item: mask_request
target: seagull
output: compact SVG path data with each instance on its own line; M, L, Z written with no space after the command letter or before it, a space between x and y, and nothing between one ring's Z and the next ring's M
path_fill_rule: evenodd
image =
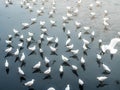
M89 6L89 9L92 10L93 9L93 5L92 2Z
M70 44L71 40L69 37L66 42L66 46L68 46Z
M60 38L56 37L55 42L55 47L59 46L58 45L59 39Z
M42 11L40 10L36 10L38 16L42 14Z
M109 77L105 76L99 76L101 77L97 77L97 80L101 83L102 83Z
M106 65L103 63L102 66L105 71L105 73L111 73L111 69Z
M68 18L64 16L62 16L63 22L65 23L69 22L68 21L67 22Z
M81 39L82 33L83 32L79 32L78 35L78 39Z
M15 49L17 50L14 52L15 57L16 56L20 55L19 54L19 49Z
M41 62L40 61L34 65L33 68L34 69L39 69L41 65Z
M23 84L26 86L31 87L34 83L35 79L32 79L32 80L25 83Z
M6 49L5 50L6 53L10 53L11 52L13 48L11 47L10 47Z
M31 18L31 24L32 24L36 23L37 19L35 18Z
M51 67L48 68L48 69L44 71L44 74L49 75L51 72Z
M5 62L6 73L8 74L9 72L9 63L7 59Z
M80 90L83 90L84 81L80 79L78 79L79 86Z
M89 31L87 31L91 29L89 28L91 27L85 26L83 27L85 31L84 34L89 34Z
M23 52L22 55L20 59L20 60L22 63L25 59L25 54Z
M56 50L57 52L57 48L53 47L54 46L49 46L51 50L51 55L57 55Z
M23 42L19 43L18 42L18 47L20 47L20 50L23 49Z
M15 34L15 36L19 36L19 31L15 29L13 29L13 31Z
M43 53L43 49L41 48L40 47L39 51L42 58L43 60L44 57Z
M20 41L23 42L24 42L23 38L24 40L24 35L22 35L24 34L20 35Z
M81 67L84 69L82 70L86 70L85 67L85 60L82 56L80 61L81 63Z
M18 67L18 73L23 76L25 75L24 71L20 68L22 67Z
M7 59L5 62L5 67L8 68L9 68L9 64Z
M67 13L67 16L68 20L71 20L73 15L71 13Z
M55 88L51 87L50 87L46 90L55 90Z
M55 38L53 37L48 37L46 38L48 42L47 45L52 44L50 43L54 43L51 41Z
M101 2L100 1L96 0L96 6L100 7L99 6L101 5Z
M8 35L8 40L12 41L10 40L12 40L12 35Z
M91 36L91 41L95 40L94 39L95 33L96 32L92 31Z
M70 85L68 83L65 89L66 90L70 90Z
M67 33L66 33L68 38L70 38L70 34L71 34L70 30L68 30Z
M66 48L68 49L67 52L71 51L73 49L74 45L72 43L71 45L67 45Z
M99 44L99 49L101 47L102 43L102 39L100 39L98 40Z
M91 12L90 14L92 19L95 18L96 13L95 12Z
M49 19L51 16L52 18L54 13L52 9L49 13Z
M28 47L28 49L32 52L27 56L34 54L36 54L35 49L36 51L36 45L35 45L31 47Z
M61 79L63 75L63 66L61 64L59 69L60 75Z
M29 23L22 23L23 29L25 29L29 27Z
M106 10L104 10L104 16L107 16L108 15L108 11Z
M77 7L73 12L74 16L77 16L79 11Z
M63 61L63 65L70 66L67 62L70 60L66 57L67 56L61 55Z
M77 2L77 6L80 6L82 1L83 0L78 0Z
M57 21L51 20L50 21L51 25L54 26L55 26L56 22Z
M43 28L45 24L45 21L40 21L40 25L42 29Z
M80 22L76 21L75 20L75 25L77 29L80 28L81 24Z
M49 67L50 60L46 57L45 56L44 60L47 67Z
M78 72L77 74L78 67L74 65L71 65L72 69L72 71L78 78Z
M73 50L69 51L74 55L72 56L69 57L76 58L78 61L78 57L77 54L79 53L79 49L75 49L77 50Z

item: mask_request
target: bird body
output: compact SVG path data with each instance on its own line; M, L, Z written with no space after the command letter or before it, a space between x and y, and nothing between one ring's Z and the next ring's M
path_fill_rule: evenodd
M21 75L25 75L24 71L20 68L22 67L18 67L18 73Z
M25 83L23 84L26 86L31 87L34 83L35 79L32 79L32 80Z
M34 69L39 69L41 65L41 62L40 61L34 65L33 68Z

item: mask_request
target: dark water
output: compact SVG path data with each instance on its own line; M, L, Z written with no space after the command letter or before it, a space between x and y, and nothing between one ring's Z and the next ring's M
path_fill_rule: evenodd
M66 15L66 6L70 5L71 6L76 7L76 0L56 0L56 13L52 16L55 16L51 19L56 20L56 27L51 27L51 25L49 21L49 17L48 13L51 9L51 1L46 2L44 6L45 7L45 11L42 16L37 16L36 11L38 9L43 6L39 0L36 6L35 4L33 12L29 12L29 10L24 8L20 8L20 0L16 1L16 0L13 1L13 5L9 5L8 7L5 7L4 0L1 0L0 5L0 90L9 90L7 89L16 90L27 90L28 88L23 85L26 82L32 79L33 78L35 79L35 83L32 87L36 90L48 90L46 89L52 86L57 90L64 90L67 84L71 84L70 85L71 90L79 90L78 81L79 77L80 78L84 81L85 85L84 86L84 90L120 90L120 84L117 84L116 81L117 79L120 83L120 45L119 43L116 47L118 49L118 53L114 56L112 60L111 61L110 55L109 53L105 54L102 59L103 62L110 67L111 71L112 72L108 75L108 79L103 83L108 84L102 87L97 88L97 87L99 83L96 78L98 76L102 76L103 69L102 67L98 67L98 65L96 61L96 54L99 53L98 42L99 39L102 39L104 44L105 44L109 43L112 38L117 37L118 37L117 32L120 31L120 15L119 17L120 11L120 5L119 0L101 0L103 4L99 7L95 7L95 0L84 0L79 8L79 12L78 16L74 16L73 18L66 27L66 29L71 31L71 41L74 45L74 49L79 49L80 51L78 54L79 59L83 56L85 57L86 62L85 67L86 65L86 69L85 71L81 68L80 63L80 61L72 58L70 58L69 64L78 66L78 77L74 74L72 72L71 67L65 66L64 67L64 74L62 80L59 76L59 68L62 63L61 56L62 54L68 57L72 55L70 52L66 52L65 41L66 43L67 38L66 34L63 32L62 27L62 19L61 17ZM42 79L46 76L42 73L32 73L33 71L32 66L36 64L38 61L42 61L41 70L44 71L48 68L46 67L45 66L44 61L40 56L38 52L39 52L39 48L36 49L37 55L33 55L27 56L30 52L26 47L26 41L24 44L24 48L21 53L24 52L26 56L25 63L26 61L26 65L22 67L22 68L26 75L26 77L25 75L26 81L20 82L20 75L18 74L17 67L21 65L20 61L14 62L15 58L14 56L5 58L3 57L7 54L3 51L7 48L5 41L7 38L9 34L13 35L13 40L12 46L14 47L12 51L13 52L15 52L18 43L20 42L18 37L14 37L13 29L14 28L18 30L19 30L20 34L24 34L24 38L28 38L28 31L33 32L35 40L37 41L41 32L39 21L43 21L41 20L47 21L45 25L48 30L48 31L49 36L59 37L59 43L57 53L59 55L50 55L50 50L48 46L47 45L47 41L45 40L42 44L42 48L46 57L51 60L52 63L55 59L56 61L53 65L49 65L53 68L52 69L51 75L52 79L48 79L44 80ZM83 42L77 38L77 35L79 31L84 32L83 27L84 26L89 26L91 27L90 32L95 31L95 38L93 42L89 45L90 49L87 51L88 55L84 56L83 54L83 50L82 48ZM108 10L108 17L110 18L109 22L110 22L109 30L104 30L104 27L102 23L103 13L104 15L104 9ZM21 22L26 22L30 23L30 18L34 18L32 17L37 17L37 23L36 23L32 25L27 29L22 31L22 27ZM96 12L96 18L92 20L90 18L90 11L87 6L91 3L92 3L94 4L93 11ZM4 65L6 58L10 64L9 69L10 69L9 74L7 74ZM80 21L82 25L81 29L76 30L74 23L75 20ZM86 34L88 35L83 34L82 37L83 38L90 40L90 35ZM31 46L36 44L37 43L33 43Z

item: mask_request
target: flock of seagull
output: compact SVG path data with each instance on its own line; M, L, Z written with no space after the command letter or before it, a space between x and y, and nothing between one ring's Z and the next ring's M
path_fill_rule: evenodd
M6 72L9 73L9 65L10 61L6 58L12 57L16 57L15 62L20 62L20 66L18 68L18 73L23 81L24 79L25 81L26 73L24 71L25 64L27 63L26 58L30 56L31 55L38 55L37 50L39 50L39 55L40 55L44 62L44 63L41 62L42 60L39 60L36 64L31 67L34 71L35 72L39 72L45 75L44 79L49 79L51 78L52 66L54 64L58 61L56 60L52 61L46 56L44 51L42 47L43 47L44 40L45 41L47 41L47 46L51 52L50 55L52 55L55 57L59 56L58 55L57 51L59 50L58 46L62 43L60 42L59 41L59 37L55 36L50 36L48 32L50 30L46 28L46 22L44 21L40 21L39 23L41 28L41 32L39 37L40 38L36 40L34 37L35 35L34 31L32 32L29 31L29 27L37 23L37 17L33 17L35 18L31 18L31 23L29 23L23 22L21 31L14 28L13 31L13 35L9 34L7 39L5 41L7 45L7 47L5 50L6 55L5 56L5 64ZM80 41L83 43L82 48L84 50L76 49L74 47L74 43L71 43L72 39L71 38L71 31L66 28L66 25L69 25L69 22L73 20L73 16L74 17L80 14L79 9L82 3L82 0L77 0L75 9L71 6L66 6L66 16L62 16L63 23L62 24L62 29L64 34L66 35L67 39L65 43L65 46L67 50L66 53L70 53L73 55L69 57L65 56L67 55L61 54L59 58L61 58L62 62L60 65L59 70L61 80L64 75L64 67L68 66L72 68L72 72L78 77L79 77L78 81L78 83L80 90L83 90L86 83L87 82L83 80L85 79L81 79L78 74L79 67L81 67L85 72L86 68L86 62L85 58L89 52L86 52L90 49L89 44L91 44L94 40L96 35L95 31L90 32L91 27L89 26L82 26L80 22L79 21L75 21L74 26L75 24L76 30L78 30L83 27L84 31L85 32L80 31L77 36L78 41ZM108 75L112 72L110 66L104 63L102 59L103 55L109 52L111 56L111 60L113 58L114 54L115 54L119 51L115 47L120 41L120 32L118 32L118 37L111 39L111 40L109 44L104 44L101 38L98 41L99 53L96 54L96 60L98 65L103 68L104 74L97 77L95 78L99 81L100 85L99 83L100 86L104 85L104 81L109 77ZM25 8L32 12L34 11L33 7L37 4L37 0L21 0L20 4L21 8ZM56 12L56 6L57 0L52 0L51 5L52 5L52 9L51 10L48 14L49 15L50 23L52 27L57 27L56 21L54 20L53 19ZM98 0L95 0L95 6L92 2L87 8L91 11L90 16L91 20L96 18L96 13L92 11L94 7L98 7L102 6L102 2ZM109 19L108 14L109 14L107 10L104 10L103 25L105 30L109 30ZM40 9L36 10L36 13L38 17L42 16L45 11L45 4L50 0L41 0L42 6ZM30 88L31 88L36 80L34 79L29 80L31 81L24 82L24 85ZM69 63L70 59L72 58L77 60L80 62L80 66L77 66ZM11 0L5 0L5 3L6 7L10 7L8 6L15 3ZM14 48L13 43L15 42L12 40L17 38L19 38L19 43L17 43L17 48ZM90 35L90 40L88 40L82 37L84 35ZM70 87L71 85L68 83L65 88L65 90L71 90ZM26 39L25 36L21 32L28 31L28 36ZM23 49L26 48L30 52L27 56ZM44 65L48 68L45 70L41 70L41 65ZM83 51L83 57L82 55L80 59L79 57L79 52L80 52ZM55 88L54 87L50 87L46 90L55 90Z

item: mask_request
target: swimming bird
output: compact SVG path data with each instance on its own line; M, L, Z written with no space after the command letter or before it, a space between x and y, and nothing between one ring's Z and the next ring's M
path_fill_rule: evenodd
M23 76L25 75L24 71L20 68L22 67L18 67L18 73Z
M82 70L86 70L85 65L85 61L84 57L81 57L80 63L81 61L81 67L84 69Z
M9 64L7 59L5 62L5 68L9 68Z
M80 28L81 24L80 22L76 21L75 20L75 25L77 29Z
M23 46L23 42L19 43L18 42L18 47L20 47L19 51L23 49L24 47Z
M23 52L20 58L20 60L22 63L25 59L25 55L24 52Z
M62 16L63 22L65 23L69 22L68 21L67 22L68 18L64 16Z
M101 4L101 2L97 0L96 1L96 5L98 8Z
M97 79L101 84L109 77L106 76L101 76L97 77Z
M69 51L74 55L69 57L71 57L76 59L79 60L78 56L76 55L79 53L79 49L73 50L75 49Z
M8 74L9 72L9 63L7 59L5 62L6 73Z
M105 71L104 73L107 74L111 73L111 69L105 64L103 62L102 66Z
M55 23L56 25L56 21L52 20L50 20L50 22L52 26L56 26Z
M70 90L70 85L68 83L65 89L66 90Z
M52 44L50 43L54 43L51 41L55 38L53 37L48 37L46 38L48 42L47 45Z
M23 28L21 29L27 29L29 27L29 23L22 23Z
M33 79L25 83L24 84L24 85L30 87L34 84L35 80L36 79Z
M19 31L15 29L13 29L13 31L15 34L15 36L19 36Z
M62 55L61 56L61 57L63 61L63 65L68 66L70 66L68 63L69 60L66 56Z
M34 65L33 68L34 69L39 69L41 65L41 62L40 61Z
M92 10L93 8L93 3L92 3L89 5L89 9Z
M70 35L71 33L69 29L66 34L68 39L69 37L70 39Z
M53 11L52 9L49 13L49 18L53 17L54 12Z
M74 65L71 65L72 69L72 71L78 78L78 72L77 74L78 67Z
M64 74L63 70L63 66L61 64L59 70L61 79L63 76L63 72Z
M55 90L55 88L54 87L50 87L46 90Z
M67 12L67 16L68 20L72 20L72 16L74 16L72 14Z
M42 14L42 11L40 10L36 10L38 16Z
M85 30L84 34L89 34L90 27L88 26L84 26L83 29Z
M77 16L79 11L77 7L73 12L73 15L76 16Z
M73 49L74 45L72 44L68 45L66 47L68 50L65 52L69 52Z
M46 22L44 21L40 21L40 25L42 29L44 27Z
M82 33L83 32L79 32L78 35L78 39L81 39Z
M11 52L13 48L11 47L7 47L9 48L5 49L5 52L8 53L4 56L6 57L11 56L13 56L13 54Z
M84 82L83 80L79 78L78 81L80 90L83 90Z
M78 0L77 2L77 6L80 6L82 2L82 0Z
M104 16L107 16L108 15L108 11L106 10L104 10Z
M71 40L69 37L66 42L66 46L68 46L70 44Z
M56 37L55 42L55 47L59 46L58 45L59 39L60 38Z
M44 74L49 75L51 72L51 67L48 67L48 69L44 71Z
M23 42L24 42L24 35L22 35L24 34L20 35L20 41Z
M42 58L43 60L44 57L43 53L43 49L41 48L40 47L39 51Z
M32 24L36 23L37 19L38 18L31 18L31 24Z
M57 52L57 48L52 46L49 46L51 50L51 55L57 55L56 50Z
M96 13L95 12L91 12L90 15L91 15L91 19L94 19L96 15Z
M47 67L49 67L50 60L46 57L45 56L44 60Z
M28 47L28 49L32 52L27 56L34 54L36 54L35 49L36 51L36 45L35 45L31 47Z

